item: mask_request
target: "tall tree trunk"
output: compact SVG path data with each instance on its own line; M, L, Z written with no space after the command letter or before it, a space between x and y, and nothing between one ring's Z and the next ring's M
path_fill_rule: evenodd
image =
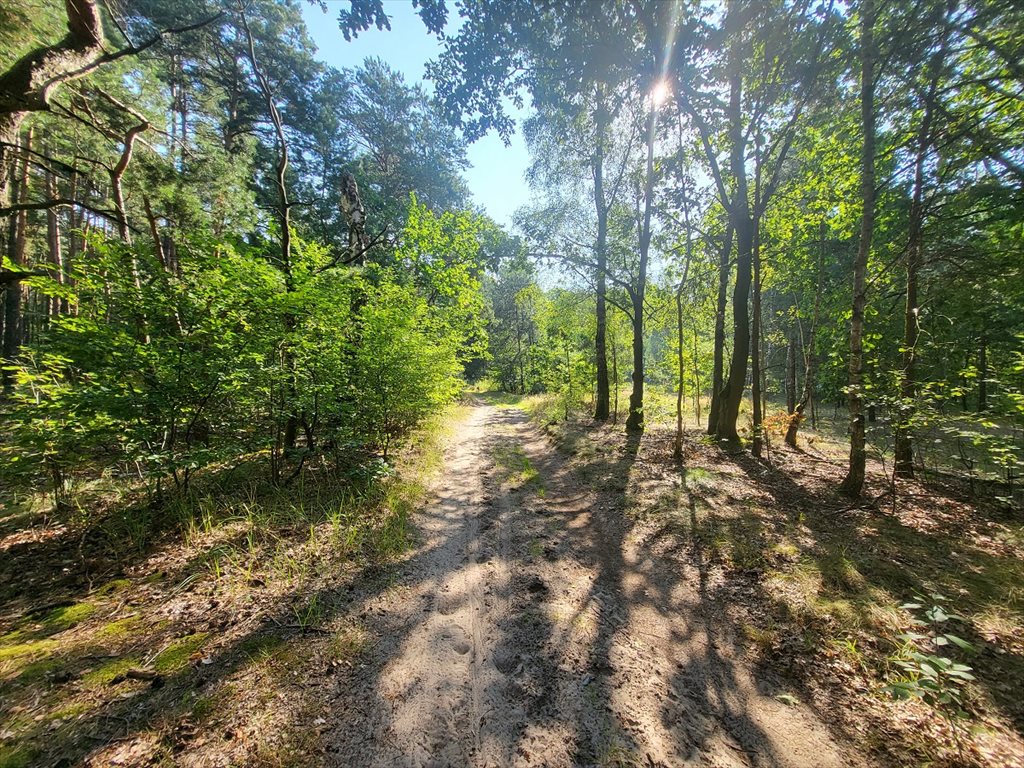
M644 396L644 307L651 232L654 186L654 139L656 118L655 105L651 104L647 122L647 151L644 196L644 210L639 242L639 259L637 281L631 292L633 315L632 319L633 337L633 358L632 389L629 401L629 412L626 422L626 430L635 433L643 432L644 426L643 400Z
M903 367L900 374L900 401L895 433L894 476L908 478L914 477L913 441L909 423L914 414L917 389L915 374L916 354L920 328L919 275L923 263L924 249L923 231L925 214L924 205L925 164L933 142L933 122L942 61L946 54L945 36L942 43L935 49L928 63L930 78L923 106L923 113L917 136L912 198L909 215L906 266L906 296L903 347Z
M603 100L599 95L596 111L596 145L593 160L594 200L597 218L596 267L596 323L595 344L596 366L596 398L594 416L595 420L604 421L608 419L610 410L610 395L606 339L607 323L606 288L607 256L607 220L608 214L603 187L604 147L608 116Z
M3 393L9 394L13 386L13 372L6 369L13 364L23 341L24 325L23 311L25 302L25 291L19 281L13 280L5 285L3 343L3 357L4 369L2 373ZM27 211L23 210L10 218L7 256L15 268L24 267L27 241ZM22 203L27 202L28 182L28 159L32 143L32 132L30 129L22 142L24 157L14 185L18 201Z
M676 428L673 451L674 459L678 462L682 461L683 428L682 409L685 385L683 320L682 293L684 283L682 280L677 289L675 297L677 319L678 343L677 358L678 374L676 408Z
M79 259L79 230L81 226L81 215L76 206L70 206L68 210L68 219L67 236L68 248L64 266L64 273L63 280L67 285L74 286L74 281L73 275ZM78 199L79 179L77 172L72 172L69 185L69 193L70 199ZM60 313L66 315L70 313L71 309L68 297L62 296L60 302Z
M748 214L737 219L735 230L737 245L737 263L736 280L733 292L733 345L728 377L720 395L721 402L716 434L719 440L731 450L738 449L740 441L737 428L739 411L746 382L750 349L750 327L749 298L752 276L753 226Z
M873 29L875 18L874 0L861 0L860 46L861 70L861 116L863 136L861 167L862 214L858 248L853 267L853 291L848 382L848 403L850 423L850 450L848 471L840 486L841 492L852 497L859 497L864 485L866 465L866 445L863 406L863 336L866 299L866 276L873 232L875 208L875 151L874 56Z
M516 332L517 354L517 360L519 376L519 394L526 394L524 358L522 344L522 333L520 321L520 315L518 302L513 298L513 304Z
M761 458L764 440L763 427L763 418L764 414L763 403L762 371L761 350L761 275L759 223L755 223L754 244L752 252L753 286L751 344L751 375L752 423L753 439L751 448L753 457Z
M795 327L790 327L787 342L786 372L785 381L787 413L791 415L795 412L797 401L797 361L796 357L797 341L796 331Z
M813 401L817 362L815 340L819 317L824 274L825 225L821 224L817 267L817 276L811 324L804 354L805 367L803 393L799 402L791 410L784 443L793 448L797 448L797 435L805 410ZM812 404L812 426L814 423L814 410Z
M131 230L129 226L122 185L124 175L133 156L135 142L139 134L149 129L149 123L136 112L125 106L117 104L141 120L139 124L133 126L126 132L121 155L114 167L109 170L111 189L116 214L119 238L129 247L132 243ZM144 301L141 276L137 254L133 248L128 247L128 265L130 269L139 303L140 311L136 320L138 328L138 337L141 342L148 344L150 340L148 329L149 324L144 309L145 305Z
M683 306L682 297L686 285L693 254L693 245L692 230L690 224L690 205L684 189L683 208L684 225L686 230L685 253L685 262L682 276L676 291L677 329L678 357L678 380L676 410L676 431L674 447L674 458L681 463L682 457L683 429L682 422L682 408L685 386ZM693 364L696 368L696 356Z
M711 435L716 434L721 407L721 395L724 385L725 317L727 305L731 254L733 238L733 225L730 217L719 254L718 275L714 338L712 379L707 432Z
M698 334L696 322L694 321L692 327L693 370L694 384L694 407L696 420L698 428L700 427L702 418L701 403L701 398L700 367L698 363Z
M612 361L613 406L613 423L617 423L619 411L619 377L617 363L617 347L614 332L611 337Z
M133 156L135 142L139 134L150 128L148 121L145 120L127 130L123 143L122 153L117 163L109 172L113 200L117 217L118 231L120 239L127 244L131 244L132 239L125 206L122 183L124 174ZM132 265L138 280L137 266Z
M60 284L64 284L65 267L59 213L58 208L48 208L46 212L47 232L48 260L53 269L54 279ZM45 175L45 185L46 195L49 200L56 200L59 196L56 180L51 172L47 171ZM48 316L54 317L60 314L60 297L51 297L48 301Z
M730 213L736 238L736 280L733 293L733 346L728 377L721 395L722 403L716 427L716 438L730 450L739 449L738 417L747 375L750 350L749 301L755 230L755 222L751 214L748 192L746 161L746 135L742 115L742 55L740 34L734 34L728 56L730 87L728 110L729 120L730 172L735 185ZM729 17L736 15L736 7L730 2Z
M250 64L257 79L275 130L278 154L275 177L275 185L278 197L278 215L280 230L280 267L285 279L285 292L292 293L295 289L291 260L290 203L286 180L289 163L288 146L281 115L277 107L269 81L257 61L253 38L244 13L240 17L247 37ZM286 420L283 437L283 446L286 451L294 449L299 428L299 415L295 407L297 391L294 356L290 348L290 343L287 339L281 346L282 367L286 370L287 381L284 406ZM296 325L296 317L288 312L284 318L286 336L290 336ZM183 114L182 129L182 140L185 140L185 123ZM364 252L366 248L361 248L360 253Z
M987 363L987 334L984 327L979 340L978 359L979 378L978 389L977 412L981 413L987 410L988 406L987 397L988 370Z
M164 252L162 236L161 236L157 219L152 208L151 202L148 195L143 194L143 203L152 241L154 246L154 252L160 265L166 270L168 266L166 256Z

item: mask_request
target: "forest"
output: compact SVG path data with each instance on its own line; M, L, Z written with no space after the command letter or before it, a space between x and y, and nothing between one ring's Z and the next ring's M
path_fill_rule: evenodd
M0 7L0 766L1024 766L1024 7L1011 0L15 0ZM522 187L527 202L506 216L470 179L485 178L488 193ZM331 57L372 38L377 53L348 66ZM519 141L529 157L520 179L501 171ZM421 70L409 70L403 49L430 51ZM494 136L506 147L487 158L472 148Z

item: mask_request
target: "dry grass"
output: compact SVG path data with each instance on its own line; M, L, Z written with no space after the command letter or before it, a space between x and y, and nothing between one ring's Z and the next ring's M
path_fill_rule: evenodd
M803 431L801 452L781 447L781 435L773 436L769 462L724 454L698 431L688 430L684 464L677 467L671 457L672 430L666 423L650 425L626 472L609 471L610 457L622 454L626 442L620 426L596 425L584 415L552 421L534 398L522 405L576 461L586 480L621 499L620 508L635 521L632 533L654 554L680 558L706 573L710 582L720 579L738 596L742 613L735 630L747 649L775 673L784 672L828 720L887 764L980 765L1024 764L1024 602L1024 525L998 501L967 498L966 488L900 480L895 499L883 495L890 485L881 465L871 461L864 503L852 505L834 492L842 476L844 445L826 432ZM967 718L949 724L927 704L894 701L884 687L905 673L893 664L907 646L899 636L912 628L913 615L899 606L919 594L942 593L962 619L948 626L976 646L975 652L943 651L972 667L977 678L965 691Z
M74 763L175 765L215 758L248 765L305 765L318 748L319 729L309 726L325 703L304 694L305 679L355 662L369 641L358 620L346 615L350 590L387 588L387 564L401 558L413 539L409 519L443 460L445 425L462 417L458 407L417 436L398 461L397 472L368 482L334 477L314 471L288 489L276 489L261 481L257 468L242 468L197 483L191 495L173 500L158 510L139 508L130 489L116 489L95 508L103 512L83 525L56 522L28 498L0 510L3 538L0 555L22 578L4 582L0 642L0 768L45 764L61 757Z

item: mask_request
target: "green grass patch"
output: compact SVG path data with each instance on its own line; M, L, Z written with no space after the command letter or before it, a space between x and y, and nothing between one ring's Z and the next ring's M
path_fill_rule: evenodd
M499 444L492 449L492 457L495 463L497 478L500 483L523 487L528 486L538 489L543 487L539 474L521 446L512 444Z
M0 768L27 768L33 765L39 753L36 748L24 745L15 744L11 745L0 745Z
M190 710L192 719L197 722L203 722L209 720L229 702L234 690L230 685L226 685L211 694L201 695L193 693L186 694L185 705Z
M694 467L692 468L687 468L685 474L685 484L688 490L700 494L704 494L717 489L717 473L700 467Z
M94 709L93 705L89 703L82 702L78 703L71 703L52 712L48 715L48 719L52 721L67 720L73 719L89 713Z
M270 634L248 636L239 645L240 653L255 663L264 661L272 656L287 643L283 637Z
M476 393L479 397L489 404L498 407L499 409L520 407L526 396L506 392L498 390L487 391Z

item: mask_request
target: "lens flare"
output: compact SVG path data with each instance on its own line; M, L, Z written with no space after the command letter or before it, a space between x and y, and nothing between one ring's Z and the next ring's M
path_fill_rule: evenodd
M667 80L660 80L655 83L651 89L650 93L650 97L654 106L659 106L665 103L671 95L671 87Z

